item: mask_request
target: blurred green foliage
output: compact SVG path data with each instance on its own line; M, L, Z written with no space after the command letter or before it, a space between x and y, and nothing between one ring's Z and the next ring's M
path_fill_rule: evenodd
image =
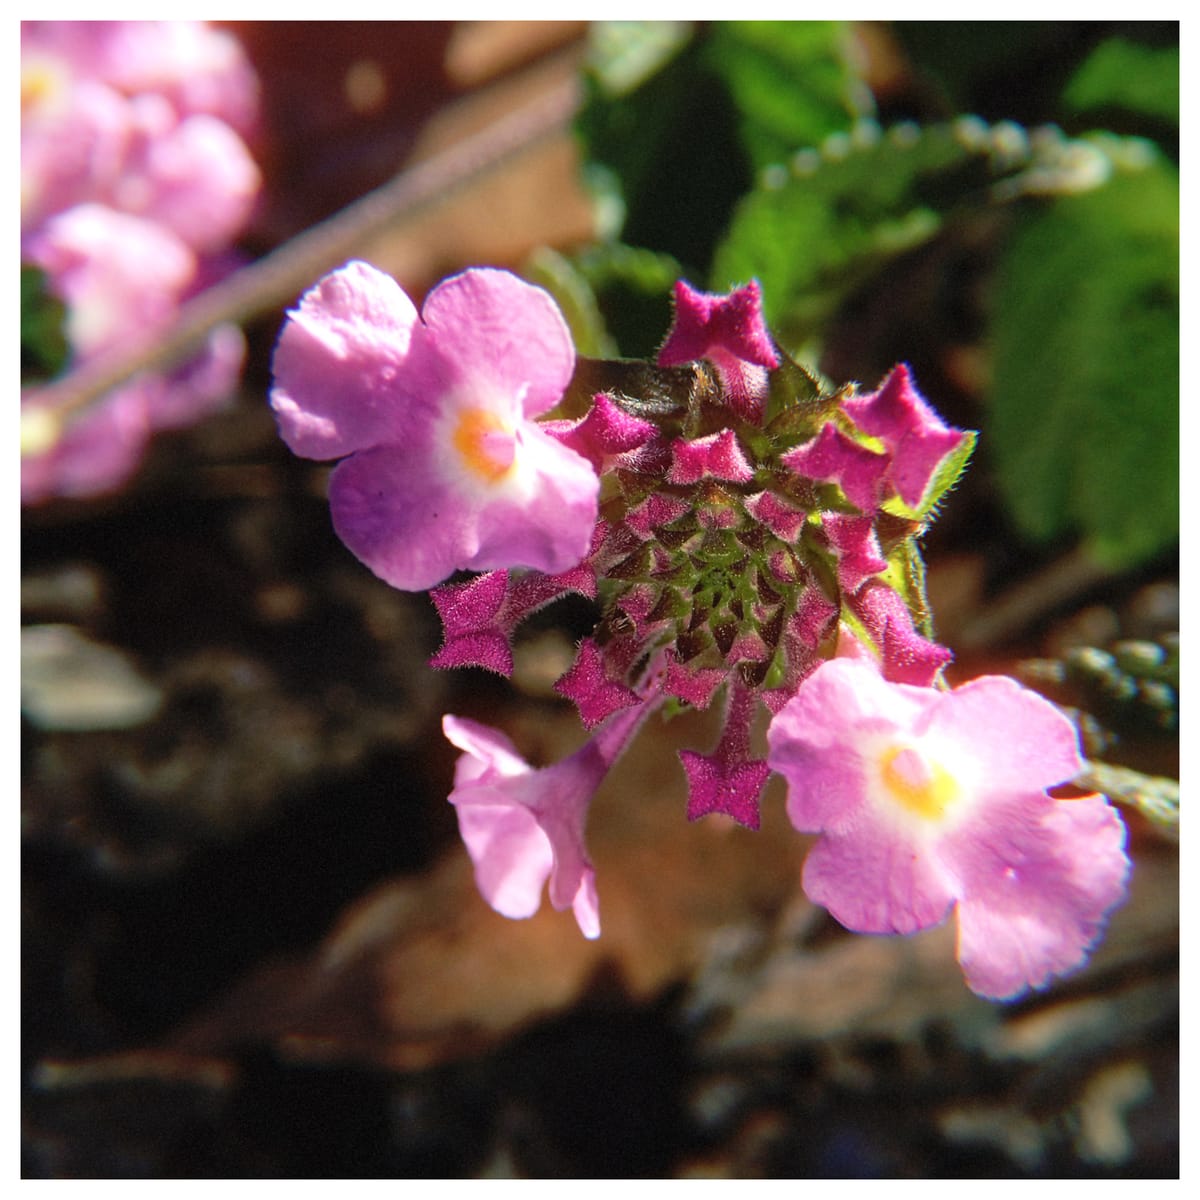
M1178 250L1178 177L1172 166L1159 159L1150 169L1118 174L1102 188L1025 213L1010 236L998 273L991 332L994 370L988 437L1008 503L1025 532L1046 540L1074 529L1084 534L1097 557L1115 566L1141 560L1170 545L1178 536L1179 263Z
M65 306L47 290L45 273L39 269L23 264L21 268L20 291L21 317L21 384L52 378L65 366L70 349L65 334Z
M699 29L661 23L616 22L599 24L585 76L589 100L578 123L592 168L590 177L604 201L624 211L623 241L673 255L688 272L706 275L713 249L737 200L753 183L758 170L796 147L812 143L837 130L849 128L857 114L855 76L848 60L846 28L833 22L725 22Z
M841 22L602 23L585 76L589 92L579 130L608 238L560 266L573 287L589 289L605 329L590 332L627 354L648 355L665 334L670 315L652 295L672 270L715 291L758 277L770 323L783 348L818 361L823 337L856 297L868 294L903 257L976 227L991 249L984 338L993 380L980 400L981 449L1018 530L1031 542L1082 537L1094 555L1115 567L1135 564L1171 547L1178 537L1178 24L1063 22L905 22L874 27L901 66L872 76L861 29ZM877 97L868 84L891 78Z
M1177 128L1179 123L1180 59L1178 46L1158 47L1141 45L1122 38L1112 38L1101 43L1081 66L1063 92L1063 102L1067 109L1076 113L1110 113L1115 110L1158 119Z

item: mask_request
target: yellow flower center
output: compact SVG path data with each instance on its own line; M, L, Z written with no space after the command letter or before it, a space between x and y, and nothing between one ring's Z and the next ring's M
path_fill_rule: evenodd
M461 456L468 469L488 483L496 483L513 468L516 454L516 440L512 431L494 412L479 408L463 411L453 432L453 445Z
M21 72L21 106L23 114L27 114L32 110L48 105L60 97L65 89L65 73L60 66L52 60L36 58L23 64Z
M891 798L907 811L928 820L941 819L959 795L957 780L938 763L929 761L916 749L906 746L895 746L886 751L881 760L882 778Z

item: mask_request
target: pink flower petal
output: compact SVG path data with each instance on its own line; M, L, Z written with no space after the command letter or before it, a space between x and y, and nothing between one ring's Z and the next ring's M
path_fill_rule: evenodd
M497 912L512 919L530 918L540 907L543 890L553 866L553 853L550 843L531 814L520 806L483 805L458 805L456 809L460 833L475 866L476 884L485 901Z
M532 568L552 575L565 572L579 565L590 549L597 511L599 480L585 459L557 442L532 423L526 423L516 431L518 472L511 489L499 485L479 508L477 522L479 549L458 565L473 570L514 567ZM425 536L439 536L434 529Z
M647 691L642 704L607 721L591 740L565 760L536 771L521 759L511 741L497 730L448 714L442 719L445 737L465 752L456 763L454 789L449 799L457 809L462 837L475 866L477 883L484 898L502 915L518 918L531 916L540 906L541 892L548 880L551 905L560 911L571 907L584 937L598 938L600 929L594 869L583 842L588 808L596 788L662 698Z
M549 768L534 770L522 761L505 735L472 721L448 715L442 721L447 739L467 752L456 765L455 788L450 797L458 812L461 835L474 863L480 893L497 912L516 919L531 916L540 907L541 893L549 878L551 903L557 909L574 908L584 936L598 937L599 927L595 903L594 873L583 846L583 829L587 806L607 767L598 756L580 753Z
M792 823L800 832L845 831L858 827L860 809L866 804L866 766L859 742L860 731L913 727L927 707L938 698L934 691L887 684L875 667L858 659L829 659L803 681L795 696L775 715L768 729L768 763L789 781L787 812Z
M563 570L578 562L588 550L597 481L584 460L534 429L522 431L525 468L532 478L533 508L522 508L520 496L508 500L502 491L499 499L455 486L441 462L421 445L417 432L407 446L385 445L357 453L336 466L328 484L334 527L349 549L375 573L394 587L415 591L431 587L459 569L482 570L519 565L545 571Z
M160 222L199 253L217 253L242 233L260 191L261 175L246 146L227 124L205 114L190 116L164 134L148 139L137 161L128 168L113 194L118 206Z
M808 854L802 872L802 883L806 896L824 907L847 928L856 932L882 934L894 933L909 934L939 924L947 917L955 898L951 880L935 859L929 858L882 826L865 824L852 833L823 837Z
M56 496L82 498L102 494L123 485L137 468L150 436L149 389L144 381L130 384L110 394L106 400L71 422L53 447L40 454L21 458L21 504L42 503Z
M411 445L402 449L387 445L356 453L336 466L329 480L329 498L334 528L347 547L379 577L398 589L423 590L441 582L476 555L480 545L474 526L475 513L470 502L447 489L440 471L429 455L413 454Z
M956 865L962 876L963 895L958 908L958 956L972 990L992 999L1007 999L1080 967L1103 931L1108 911L1123 898L1130 865L1124 850L1125 828L1115 810L1099 795L1051 803L1039 824L1033 826L1016 822L995 832L976 830L972 839L960 838Z
M545 413L560 401L574 370L575 355L570 333L556 304L546 292L505 271L476 267L442 281L429 294L422 309L423 327L419 336L423 360L418 370L428 373L422 383L449 392L463 387L474 394L472 401L486 406L495 397L515 397L526 419Z
M1006 677L984 675L953 690L953 701L932 706L927 716L926 736L969 746L980 773L994 790L1038 791L1070 781L1083 770L1084 763L1079 750L1078 734L1069 719L1047 700Z
M27 259L46 270L52 289L68 306L67 332L74 354L86 358L114 346L150 336L172 319L196 275L197 261L193 251L171 232L154 222L119 212L98 204L84 204L54 216L26 244Z
M302 297L299 308L290 313L274 353L272 403L283 439L296 455L331 460L403 434L407 418L411 429L420 413L431 410L435 397L410 395L400 390L417 312L411 301L394 279L363 262L352 262L322 279Z

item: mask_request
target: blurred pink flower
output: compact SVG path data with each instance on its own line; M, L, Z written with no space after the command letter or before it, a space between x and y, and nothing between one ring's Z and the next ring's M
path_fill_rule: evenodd
M117 212L100 204L84 204L55 215L27 240L25 258L46 272L52 291L67 305L67 335L74 356L84 359L129 340L144 340L169 323L197 273L195 252L171 231L153 221Z
M23 456L21 470L22 504L40 503L57 496L82 499L121 487L137 469L151 437L158 431L186 426L227 403L241 373L245 349L244 338L235 326L222 326L213 331L202 353L170 374L147 374L113 391L102 403L92 406L62 429L44 451ZM34 401L22 404L22 422L33 421L46 412Z
M275 351L272 401L282 437L296 454L317 459L343 458L330 477L330 502L335 529L349 548L380 577L399 589L418 590L433 586L461 568L476 570L520 566L556 573L577 565L589 551L597 515L598 478L587 460L552 438L533 419L559 402L574 369L574 349L565 322L549 294L502 270L472 268L442 282L428 295L420 315L395 280L363 262L352 262L319 280L290 314Z
M71 74L99 81L126 97L151 92L165 96L181 116L203 112L223 120L243 135L251 132L257 119L259 86L257 78L235 35L200 21L23 21L21 29L21 61L55 62Z
M1076 732L1068 720L1045 700L1005 677L985 676L951 691L889 683L867 661L850 656L825 662L805 680L770 725L768 763L788 780L787 815L798 830L822 835L805 862L802 882L807 895L855 932L908 934L938 924L957 907L959 959L970 987L987 998L1008 999L1081 966L1100 935L1108 912L1124 898L1128 871L1123 822L1102 796L1054 800L1045 789L1072 779L1082 768Z
M242 137L253 128L257 111L257 79L234 38L196 22L25 22L22 27L22 221L25 234L34 231L46 218L76 204L93 202L163 221L191 246L205 252L222 248L244 228L262 181Z
M27 244L27 260L44 269L52 289L67 305L66 333L77 362L111 349L154 337L170 324L182 300L196 289L198 263L193 251L168 230L155 222L115 212L101 205L79 205L50 219ZM226 403L235 388L244 359L244 340L236 326L222 326L213 331L200 354L172 373L140 375L58 429L40 452L22 454L22 503L38 503L56 495L80 498L111 490L123 484L136 468L154 431L187 425ZM54 418L32 393L22 398L22 418L41 413L53 424Z
M67 305L66 332L73 367L103 353L157 337L174 319L183 301L232 267L229 245L246 225L262 181L243 139L257 120L258 80L234 37L197 22L29 22L21 29L22 121L21 133L22 259L45 270L50 291ZM132 474L153 430L190 424L230 398L240 373L245 348L239 330L230 326L216 329L197 358L168 375L140 376L78 414L60 415L49 411L35 389L22 397L22 498L29 504L59 495L82 497L116 488Z

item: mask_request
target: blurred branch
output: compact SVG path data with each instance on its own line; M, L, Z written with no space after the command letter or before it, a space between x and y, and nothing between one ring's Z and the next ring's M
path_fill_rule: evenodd
M52 410L60 417L77 413L143 369L168 369L193 353L216 326L228 323L242 324L285 303L381 233L411 218L526 152L567 126L580 104L578 81L572 77L539 94L537 98L438 154L401 171L388 182L268 254L194 297L181 308L178 318L162 337L96 357L53 383L25 391L25 398Z
M1114 572L1097 561L1084 544L1000 595L963 628L955 639L956 646L963 651L976 651L996 645L1030 627L1053 609L1113 577Z
M1073 781L1079 786L1102 792L1114 801L1139 811L1164 838L1178 843L1180 836L1180 786L1178 781L1166 777L1150 776L1135 770L1097 761L1088 761L1084 772Z

